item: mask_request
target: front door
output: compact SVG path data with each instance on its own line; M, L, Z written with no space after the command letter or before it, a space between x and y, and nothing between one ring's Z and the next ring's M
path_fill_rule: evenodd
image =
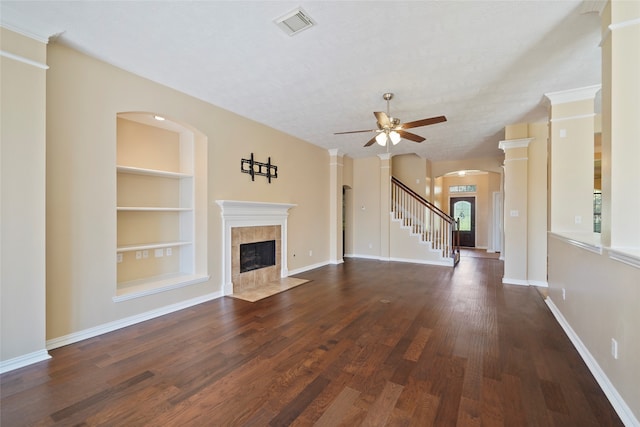
M450 213L459 223L460 246L467 247L475 247L475 197L450 197Z

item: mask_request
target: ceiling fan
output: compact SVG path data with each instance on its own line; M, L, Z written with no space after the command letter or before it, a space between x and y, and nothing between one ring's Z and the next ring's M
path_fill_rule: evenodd
M390 140L394 146L403 138L419 143L425 140L423 137L406 131L405 129L413 128L435 124L447 121L446 116L439 116L405 123L401 123L400 119L390 116L389 109L389 102L393 97L394 93L383 93L383 99L387 101L387 113L381 112L373 112L377 120L377 129L341 132L334 133L335 135L342 134L360 133L369 132L374 132L378 133L363 146L368 147L375 142L384 147Z

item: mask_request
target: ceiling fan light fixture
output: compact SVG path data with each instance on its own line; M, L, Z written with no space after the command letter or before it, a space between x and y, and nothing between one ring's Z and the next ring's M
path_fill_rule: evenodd
M376 137L375 139L377 143L381 146L385 146L387 142L387 137L386 133L382 132L380 132Z
M394 145L396 145L400 142L401 138L400 134L399 133L395 131L391 131L389 134L389 138L393 144Z

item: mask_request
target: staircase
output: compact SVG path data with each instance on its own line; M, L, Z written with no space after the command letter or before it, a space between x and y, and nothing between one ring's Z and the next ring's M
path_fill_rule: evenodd
M424 263L455 266L459 262L460 254L456 220L412 190L396 178L391 176L391 213L392 229L390 234L391 244L391 257L400 260Z

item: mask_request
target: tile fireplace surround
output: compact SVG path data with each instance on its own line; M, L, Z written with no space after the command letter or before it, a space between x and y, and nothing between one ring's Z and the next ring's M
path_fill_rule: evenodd
M296 205L292 204L240 201L218 200L215 202L221 207L222 225L223 229L222 256L224 268L223 291L225 296L245 290L259 287L271 281L277 280L288 276L287 259L287 226L288 210ZM239 247L240 243L252 243L267 240L276 240L276 265L240 274L240 267L239 258L240 254Z

